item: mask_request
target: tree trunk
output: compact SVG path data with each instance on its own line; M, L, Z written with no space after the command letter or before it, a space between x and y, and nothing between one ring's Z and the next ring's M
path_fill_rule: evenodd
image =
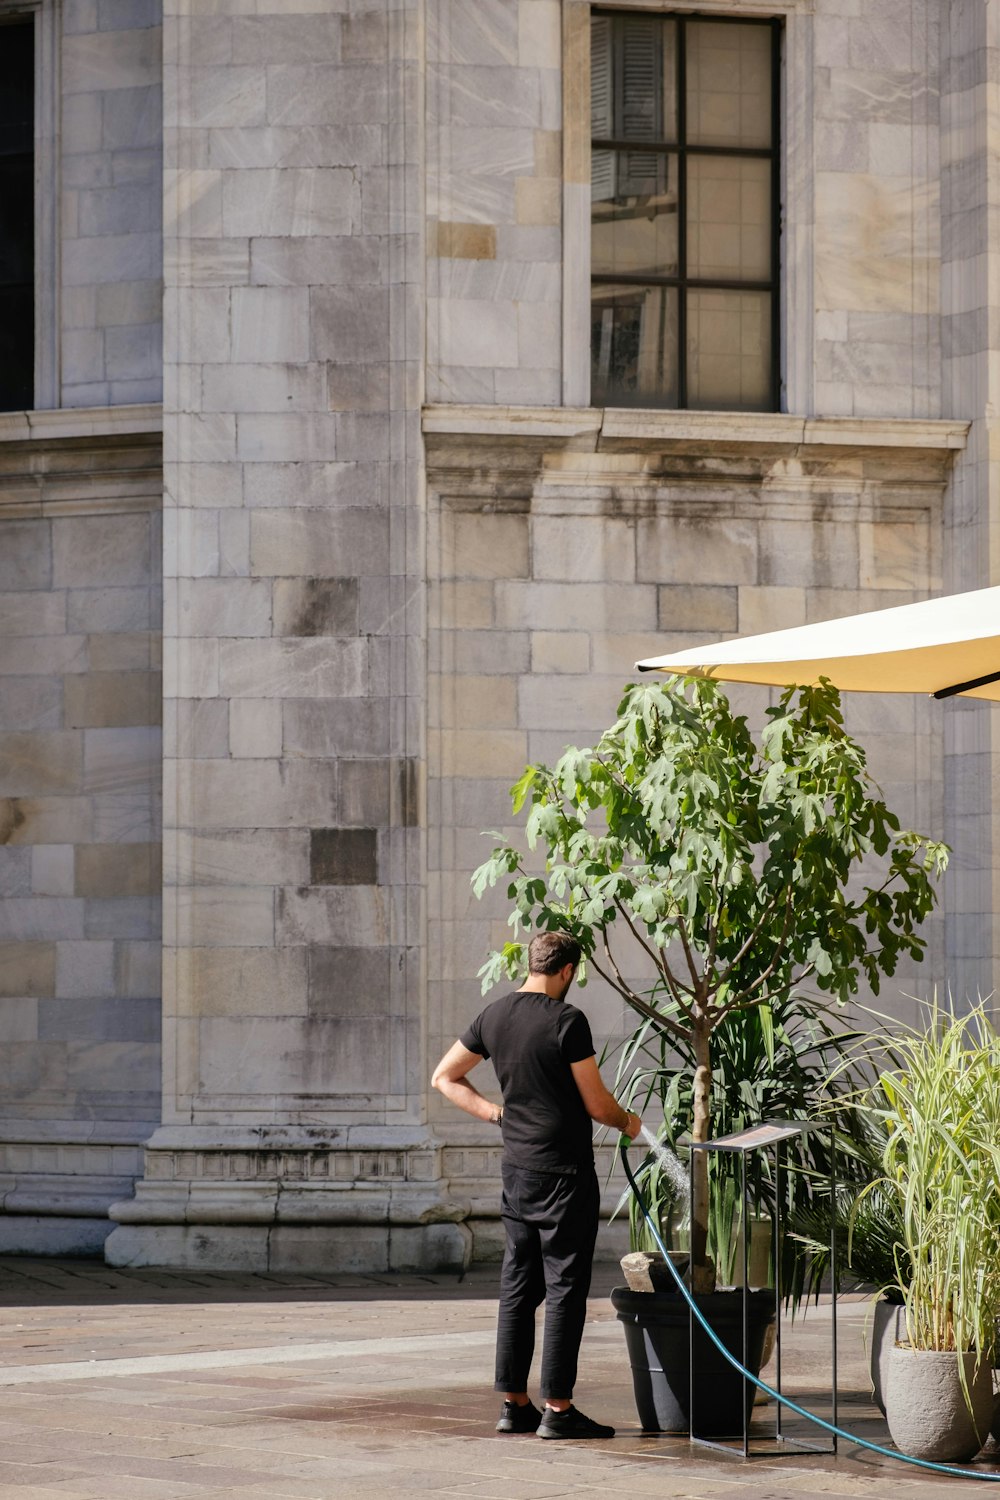
M708 1157L706 1152L693 1152L693 1195L691 1207L691 1273L692 1291L712 1292L715 1285L715 1269L707 1254L709 1210L709 1184ZM695 1057L695 1070L693 1086L693 1108L692 1141L696 1143L710 1139L711 1083L710 1028L703 1010L699 1005L693 1015L693 1034Z

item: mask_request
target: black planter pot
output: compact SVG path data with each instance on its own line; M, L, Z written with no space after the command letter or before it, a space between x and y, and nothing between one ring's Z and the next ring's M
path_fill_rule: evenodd
M624 1328L632 1372L637 1413L644 1431L690 1432L691 1397L689 1307L679 1294L633 1292L625 1288L614 1288L610 1297ZM696 1322L693 1346L695 1435L710 1438L740 1437L749 1421L756 1387L739 1375ZM727 1349L743 1361L743 1291L723 1291L697 1297L697 1304ZM747 1368L754 1374L759 1374L766 1330L775 1318L774 1292L765 1289L748 1293L749 1329Z

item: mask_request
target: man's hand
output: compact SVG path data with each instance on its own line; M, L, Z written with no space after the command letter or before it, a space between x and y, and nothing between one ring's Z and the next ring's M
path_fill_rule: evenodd
M460 1108L471 1115L486 1122L499 1123L502 1109L485 1098L467 1079L467 1074L484 1059L470 1050L457 1040L438 1064L432 1076L432 1086Z

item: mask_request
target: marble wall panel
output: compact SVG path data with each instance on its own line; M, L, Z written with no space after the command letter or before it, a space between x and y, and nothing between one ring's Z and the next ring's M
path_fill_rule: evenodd
M156 930L159 883L159 684L157 639L160 611L158 520L147 511L144 491L158 483L158 444L148 436L117 449L87 437L51 443L38 437L0 452L0 555L19 575L3 581L0 608L3 665L11 671L0 680L0 732L3 792L0 796L0 883L7 895L0 927L0 991L18 1003L4 1015L4 1035L18 1048L7 1073L1 1112L8 1129L39 1130L36 1170L44 1197L44 1173L53 1166L55 1145L79 1118L88 1118L96 1140L112 1124L132 1146L148 1134L151 1111L148 1066L157 1056L159 966L139 968L125 956ZM105 1098L101 1093L108 1076L94 1046L128 1049L134 1042L146 1049L139 1073L122 1072ZM131 285L101 310L111 322L145 317L145 290ZM36 494L51 496L54 472L59 496L48 500L46 521L18 521L25 473L30 473ZM125 505L105 497L109 485L131 496ZM96 1198L128 1185L94 1187Z
M168 795L171 817L167 870L177 922L165 955L166 1001L179 1067L164 1078L165 1119L295 1121L297 1095L310 1094L308 1119L337 1118L342 1076L304 1079L304 1057L316 1053L307 1028L306 961L313 942L346 944L353 923L377 952L410 917L404 889L420 872L400 851L396 828L410 826L415 782L407 740L420 726L406 704L421 692L418 664L405 646L420 607L407 577L422 549L407 511L420 478L415 462L422 317L420 121L415 63L422 46L413 7L376 11L351 3L325 9L291 3L278 15L203 16L206 58L198 57L196 32L174 17L167 28L167 117L184 133L166 166L178 206L167 225L167 575L180 581L167 611ZM310 835L368 839L387 884L384 913L338 907L329 865L309 860ZM186 1021L245 1016L267 1022L286 1017L286 1030L246 1032L256 1062L235 1091L216 1050L224 1033ZM414 1078L412 1027L400 1032L362 1109L370 1121L384 1120L389 1107L419 1113L421 1100L388 1102L383 1090ZM420 1000L392 976L386 994L365 997L371 1013L404 1017Z
M673 483L652 502L652 481L610 481L599 460L573 458L573 486L519 479L517 514L496 516L493 508L509 477L500 466L479 472L459 501L462 477L475 470L476 441L461 439L462 463L440 467L443 495L435 492L437 449L431 451L431 581L428 714L428 931L432 1044L444 1050L483 1003L477 973L487 950L508 938L504 893L475 902L469 878L490 847L480 830L514 827L508 791L527 759L553 761L568 743L591 744L613 715L635 659L669 643L763 630L887 604L934 586L936 555L919 487L907 492L904 511L868 506L864 465L840 453L823 466L828 477L782 489L779 462L765 485L750 479L707 497L697 484ZM933 829L939 824L940 724L910 701L898 714L851 721L869 750L872 768L906 821ZM627 1024L616 998L597 985L578 997L592 1019L599 1047ZM529 542L526 577L507 578L502 530L487 545L488 528L509 526L514 537L526 523ZM733 701L759 725L769 698L767 692L734 689ZM941 935L934 931L932 965L905 978L923 994L941 967ZM458 1139L454 1115L432 1099L430 1115L446 1140ZM886 345L898 337L899 325L880 316L862 328ZM637 458L618 458L634 477ZM582 479L593 461L593 483Z
M160 343L162 155L161 6L127 0L113 9L62 9L60 77L62 116L59 165L61 181L61 364L56 405L83 406L158 401L163 387ZM44 317L57 316L57 306L45 305Z
M431 400L559 404L561 384L561 287L554 277L541 296L522 296L536 255L510 236L520 230L550 228L557 248L561 245L561 187L560 180L561 42L558 6L533 0L492 0L489 6L470 8L451 0L435 0L428 6L426 91L429 120L427 171L428 255L428 395ZM483 271L464 292L458 285L472 270Z
M933 417L942 414L939 294L941 259L939 93L942 63L941 21L936 7L917 0L898 5L885 0L859 17L841 0L823 0L814 22L815 72L802 82L812 98L815 140L812 182L803 186L812 203L814 245L816 340L812 356L816 409L820 413ZM850 315L848 326L821 322L843 311ZM894 325L891 337L880 337L878 323Z
M273 758L282 755L283 747L281 702L273 699L256 698L234 699L229 701L229 750L236 758Z
M387 1095L393 1084L393 1052L387 1044L394 1024L370 1019L312 1018L306 1023L297 1018L206 1018L200 1023L202 1070L199 1083L207 1096L246 1096L268 1087L288 1095L323 1096L333 1088L343 1098L354 1100Z
M264 1017L307 1014L307 965L310 949L294 948L217 946L210 948L169 948L164 957L166 980L165 993L169 1001L168 1016L254 1015Z

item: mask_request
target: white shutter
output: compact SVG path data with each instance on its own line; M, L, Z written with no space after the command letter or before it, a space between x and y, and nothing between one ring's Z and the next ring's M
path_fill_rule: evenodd
M598 138L608 138L614 136L613 97L612 17L593 17L591 24L591 136ZM615 152L594 149L592 153L592 201L605 201L615 197Z
M630 16L622 18L621 36L623 85L619 102L619 126L615 134L631 140L661 141L663 137L662 110L662 23L659 18ZM629 152L623 155L619 189L622 195L648 196L657 192L661 157L654 153Z

